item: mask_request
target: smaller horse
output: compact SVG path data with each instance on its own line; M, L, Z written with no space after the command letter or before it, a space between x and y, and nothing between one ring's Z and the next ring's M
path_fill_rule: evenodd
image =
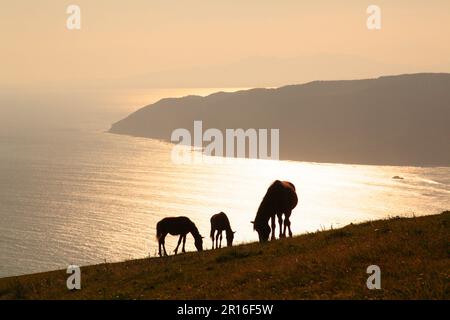
M229 220L226 214L222 212L214 215L210 218L211 225L211 229L210 236L212 240L212 249L221 248L222 239L222 235L223 231L226 231L227 247L231 247L233 242L234 236L235 231L232 231ZM215 240L216 247L214 247L214 236L216 241ZM219 242L219 236L220 238L220 245Z
M162 256L161 248L163 248L164 254L167 257L167 253L165 247L165 238L167 234L176 235L180 235L177 246L174 251L176 255L181 242L183 240L182 252L185 253L185 249L186 235L190 232L194 238L195 242L195 246L198 251L203 251L203 239L194 223L190 219L186 217L171 217L163 219L157 223L157 237L159 245L159 256Z

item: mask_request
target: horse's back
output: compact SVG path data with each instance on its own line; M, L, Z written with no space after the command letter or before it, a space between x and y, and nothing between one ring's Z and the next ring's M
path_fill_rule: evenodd
M183 216L180 216L176 217L168 217L164 218L157 223L159 224L176 223L184 223L193 222L187 217Z
M294 191L296 191L295 185L292 183L288 181L282 181L282 184L287 188L289 188L293 190Z
M216 221L228 221L228 217L227 216L224 212L220 212L220 213L215 214L210 218L211 222Z
M291 210L295 208L298 203L298 198L294 184L288 181L283 181L277 180L269 187L268 194L272 201L278 202L278 206L282 207L284 211L285 210Z
M229 220L227 216L224 212L219 212L221 213L215 214L213 215L210 220L211 224L211 228L224 229L229 224Z
M167 232L173 234L173 233L178 234L178 232L183 232L190 229L194 224L188 217L182 216L178 216L180 217L168 217L164 218L157 223L157 232Z

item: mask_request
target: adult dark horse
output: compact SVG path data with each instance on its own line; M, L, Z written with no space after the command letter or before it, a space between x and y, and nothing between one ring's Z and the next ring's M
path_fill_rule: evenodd
M271 240L275 240L275 216L277 216L280 228L279 237L286 237L286 228L288 228L290 237L292 237L290 218L291 213L298 203L298 198L293 184L289 182L276 180L268 189L258 209L255 219L252 223L254 224L254 228L258 233L260 242L268 241L271 230L272 232ZM282 217L283 213L285 217L284 222L284 229L283 226L283 221ZM269 227L268 222L271 218L271 228Z
M174 251L176 255L181 242L183 240L182 252L184 253L185 251L186 234L191 233L194 238L195 242L195 246L199 252L203 250L203 239L194 223L190 219L186 217L170 217L163 219L157 223L157 237L159 244L159 256L162 256L161 248L163 248L164 253L167 257L167 253L165 247L165 238L167 234L176 235L180 235L176 249Z
M212 249L221 248L222 238L222 234L224 230L226 232L227 246L231 247L234 237L234 233L231 228L229 220L225 213L221 212L220 213L213 215L210 220L211 224L211 229L210 236L212 240ZM214 236L215 240L216 247L214 247ZM219 238L220 236L220 244L218 244Z

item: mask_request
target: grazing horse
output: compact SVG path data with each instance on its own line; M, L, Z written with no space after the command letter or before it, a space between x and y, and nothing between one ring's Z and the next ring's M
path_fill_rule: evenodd
M214 215L210 218L211 225L211 229L210 236L212 240L212 249L221 248L222 238L222 234L224 230L226 233L227 245L229 248L232 244L234 237L234 233L231 228L229 220L226 214L222 212ZM216 247L214 247L214 235L215 239ZM220 235L220 245L218 243Z
M254 224L254 228L258 233L260 242L268 241L271 230L272 232L271 240L275 240L275 216L277 216L280 228L279 237L281 238L286 236L286 228L288 228L290 237L292 237L292 232L290 226L290 216L292 211L296 206L298 202L298 198L293 184L289 182L276 180L269 188L258 209L255 219L252 223ZM284 222L284 230L283 227L283 221L282 217L283 213L285 217ZM271 218L271 228L269 227L268 222Z
M176 249L174 251L176 255L181 242L183 240L182 252L185 253L186 234L191 233L195 240L195 246L199 252L203 250L203 239L194 223L190 219L186 217L171 217L163 219L157 223L157 237L159 244L159 256L162 256L161 247L163 248L164 253L167 257L167 253L165 247L165 238L167 234L176 235L180 235Z

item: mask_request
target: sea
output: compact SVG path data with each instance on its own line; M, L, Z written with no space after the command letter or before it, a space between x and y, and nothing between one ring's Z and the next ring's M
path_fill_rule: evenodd
M189 94L205 95L217 91L233 91L237 88L187 88L181 89L148 90L142 89L131 92L80 92L76 90L65 92L56 91L23 94L9 91L0 98L0 277L5 277L66 268L70 265L87 265L157 256L156 224L160 219L170 216L187 216L195 223L204 237L204 249L211 249L209 218L214 214L223 211L230 219L236 244L257 241L258 237L251 222L269 185L276 179L291 181L296 186L299 202L291 217L293 234L297 235L344 226L348 224L398 216L407 217L437 214L450 208L450 167L407 167L339 164L248 159L231 159L216 163L174 163L171 158L172 144L156 140L111 134L107 132L111 124L138 108L167 96L181 96ZM178 238L169 235L166 242L167 251L172 254ZM188 235L187 250L195 250L192 237Z

